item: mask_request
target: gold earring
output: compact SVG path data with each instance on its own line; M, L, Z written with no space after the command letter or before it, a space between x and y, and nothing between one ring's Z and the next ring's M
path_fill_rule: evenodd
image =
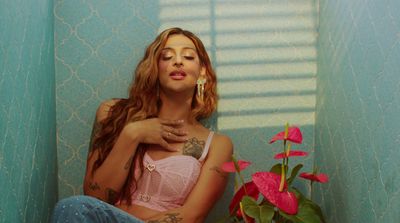
M199 98L203 101L204 95L204 88L206 81L206 79L202 77L200 77L197 81L197 94Z

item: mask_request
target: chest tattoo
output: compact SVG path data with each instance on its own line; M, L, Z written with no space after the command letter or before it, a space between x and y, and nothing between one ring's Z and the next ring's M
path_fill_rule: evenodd
M194 137L185 142L185 143L183 147L183 155L188 155L198 159L201 157L205 143L203 140L198 140L198 139Z

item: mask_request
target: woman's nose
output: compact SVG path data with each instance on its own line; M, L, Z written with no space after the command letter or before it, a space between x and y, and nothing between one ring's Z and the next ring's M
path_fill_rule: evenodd
M178 55L177 57L176 55L176 57L174 65L178 67L182 66L183 65L182 61L182 57Z

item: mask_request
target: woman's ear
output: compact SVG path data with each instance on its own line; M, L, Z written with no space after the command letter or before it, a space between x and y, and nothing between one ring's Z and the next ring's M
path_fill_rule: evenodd
M200 76L203 76L205 79L206 75L206 67L205 66L201 66L200 72Z

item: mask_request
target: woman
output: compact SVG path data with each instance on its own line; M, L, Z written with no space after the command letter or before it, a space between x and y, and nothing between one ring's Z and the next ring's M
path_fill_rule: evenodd
M84 181L84 194L90 196L77 196L65 199L59 202L55 210L53 221L58 222L136 222L203 222L207 214L223 192L227 182L227 175L220 170L220 166L231 159L233 146L229 137L214 133L202 125L198 120L210 116L216 107L216 78L206 51L200 39L190 32L179 28L172 28L164 31L150 44L135 71L135 79L130 89L129 99L115 99L102 103L97 110L90 151L88 156L86 173Z

